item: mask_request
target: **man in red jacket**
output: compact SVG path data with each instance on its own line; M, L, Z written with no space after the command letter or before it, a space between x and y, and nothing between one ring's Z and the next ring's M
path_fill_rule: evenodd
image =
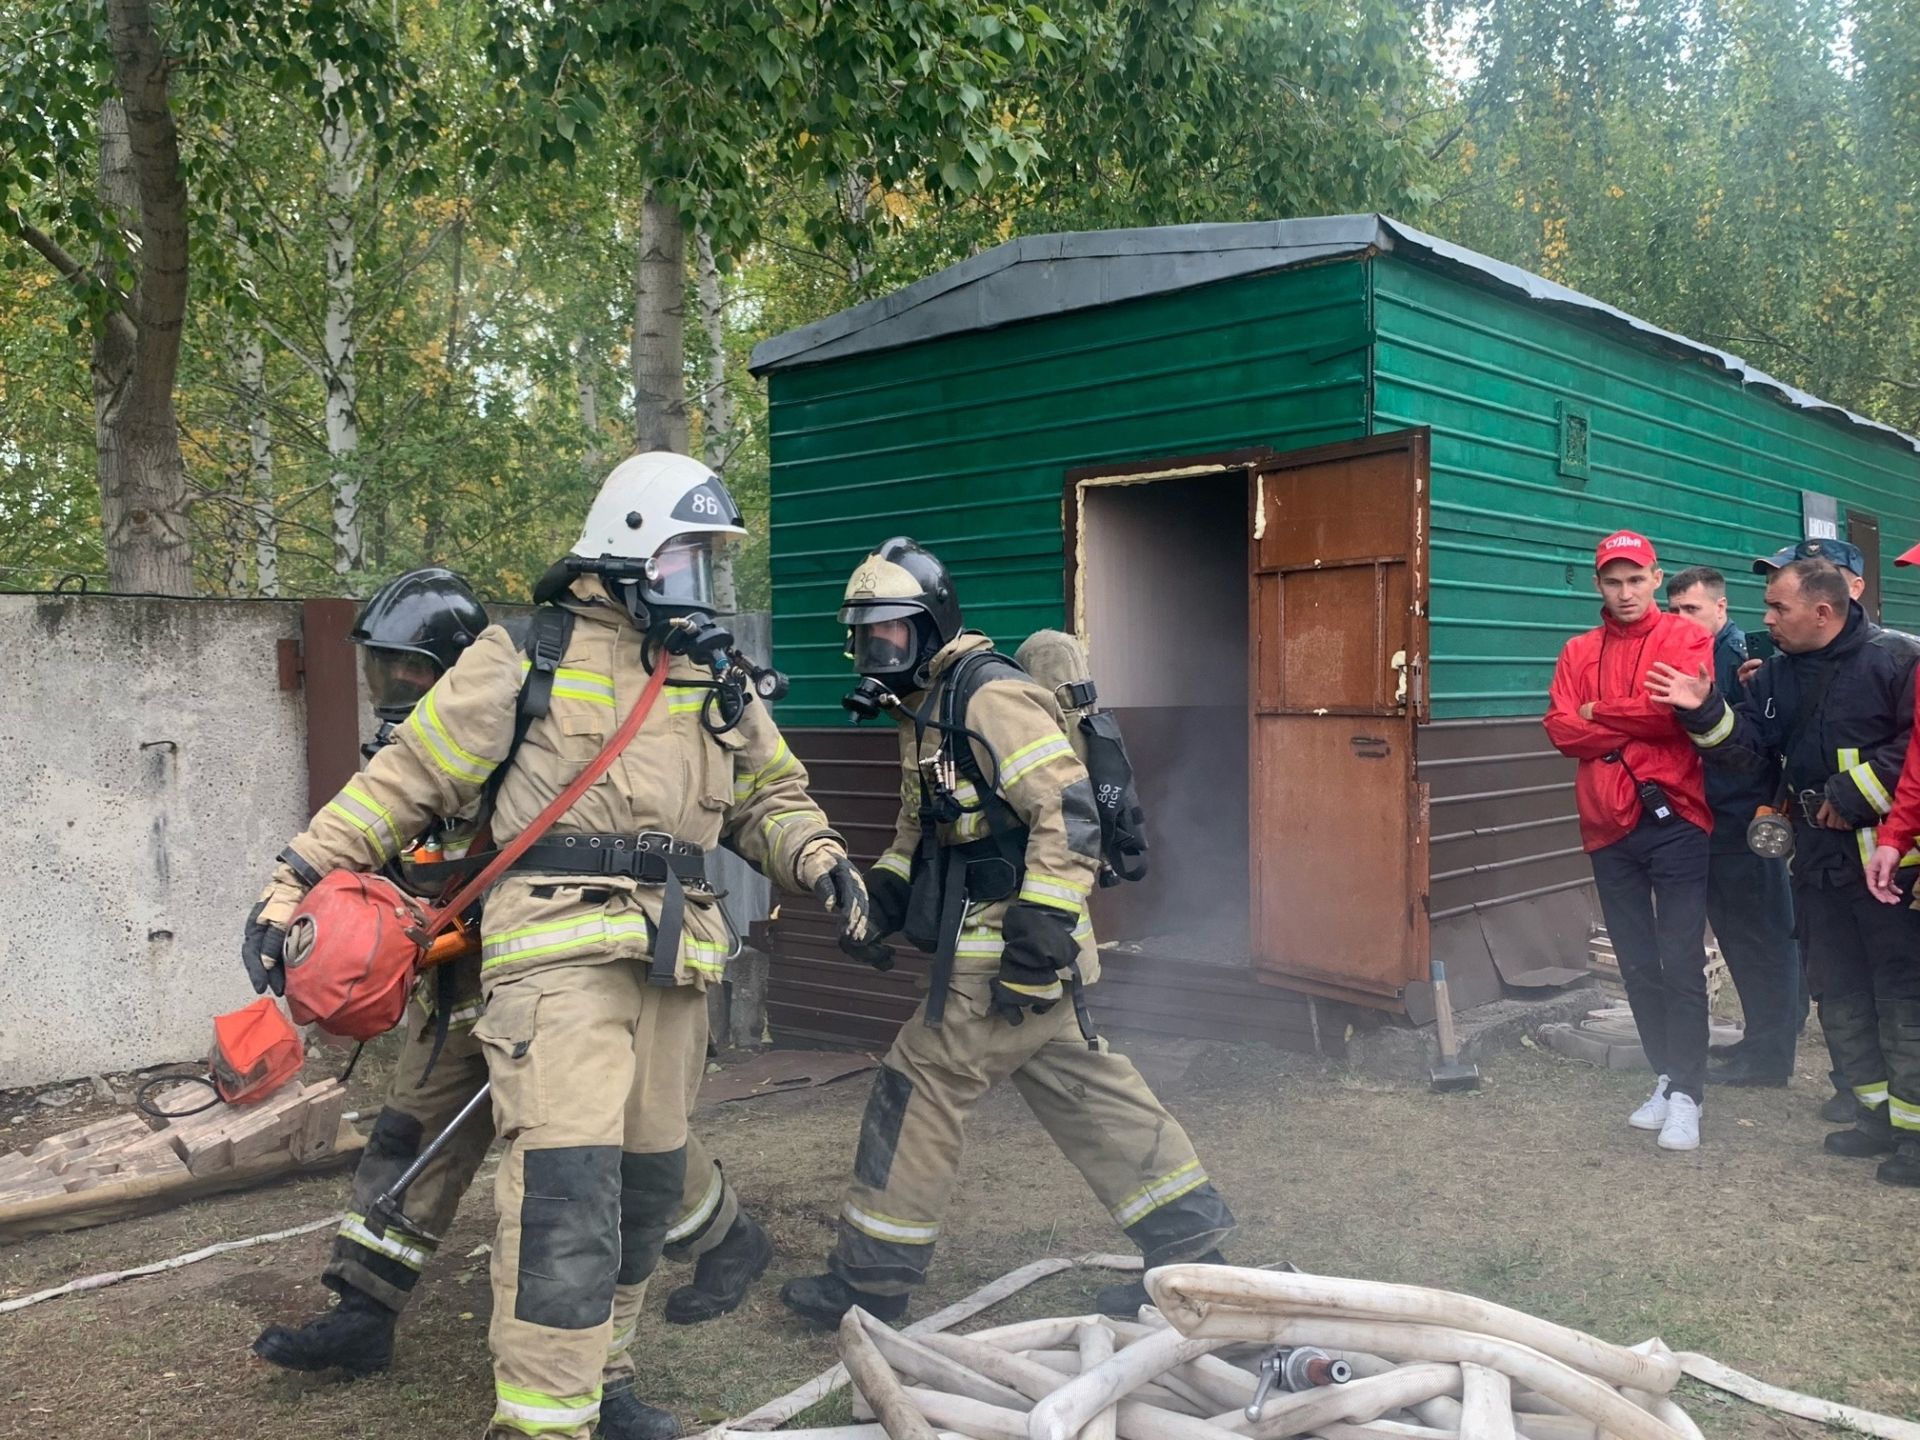
M1583 845L1591 857L1599 899L1643 1048L1659 1078L1655 1091L1628 1119L1634 1128L1658 1131L1660 1148L1686 1151L1697 1147L1709 1036L1704 940L1712 818L1697 750L1668 707L1650 698L1643 683L1654 663L1662 661L1690 675L1711 667L1711 636L1683 617L1660 611L1656 597L1663 580L1652 543L1636 533L1619 530L1596 547L1596 587L1603 599L1602 624L1568 641L1559 656L1544 723L1554 747L1578 761L1576 795Z

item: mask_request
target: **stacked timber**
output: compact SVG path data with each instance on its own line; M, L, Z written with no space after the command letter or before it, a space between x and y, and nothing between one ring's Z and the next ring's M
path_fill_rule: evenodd
M0 1240L76 1228L159 1208L189 1198L241 1187L282 1174L324 1168L355 1154L364 1142L343 1120L347 1092L337 1079L306 1086L296 1078L263 1100L243 1107L219 1102L194 1114L177 1113L152 1129L139 1115L123 1113L47 1138L26 1151L0 1152ZM160 1091L152 1101L157 1112L184 1112L206 1103L209 1092L203 1084L187 1083Z

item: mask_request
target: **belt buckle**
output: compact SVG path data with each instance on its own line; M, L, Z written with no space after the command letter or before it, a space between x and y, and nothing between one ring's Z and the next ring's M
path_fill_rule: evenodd
M674 837L666 831L639 831L635 837L635 848L637 852L643 854L656 851L664 855L672 853L675 845Z

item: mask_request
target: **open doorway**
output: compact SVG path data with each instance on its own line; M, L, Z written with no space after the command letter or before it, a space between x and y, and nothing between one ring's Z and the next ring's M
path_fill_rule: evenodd
M1249 958L1248 482L1246 469L1188 469L1169 475L1080 475L1071 484L1069 545L1073 548L1071 618L1089 648L1102 704L1120 719L1135 767L1147 821L1150 873L1142 882L1097 891L1092 912L1100 940L1165 958L1244 966Z

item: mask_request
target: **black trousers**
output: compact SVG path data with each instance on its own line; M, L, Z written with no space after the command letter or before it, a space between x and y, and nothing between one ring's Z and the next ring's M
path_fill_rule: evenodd
M1792 1068L1798 1035L1808 1014L1787 861L1759 856L1745 849L1712 851L1709 866L1707 914L1740 999L1746 1024L1740 1063L1769 1074L1788 1075Z
M1597 891L1642 1046L1656 1072L1668 1076L1669 1090L1702 1099L1709 1036L1704 935L1709 883L1709 835L1678 817L1664 824L1646 817L1623 839L1591 853Z
M1821 877L1795 888L1805 930L1812 988L1818 996L1821 1022L1845 1081L1867 1112L1867 1125L1877 1130L1890 1126L1904 1135L1920 1135L1920 915L1905 902L1890 906L1873 898L1860 871L1843 876ZM1912 890L1911 871L1901 879L1903 893Z

